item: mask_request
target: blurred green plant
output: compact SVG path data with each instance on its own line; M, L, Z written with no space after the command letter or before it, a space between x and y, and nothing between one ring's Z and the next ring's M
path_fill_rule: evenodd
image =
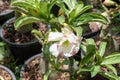
M5 48L5 43L4 42L0 42L0 61L2 61L4 57L9 56L9 55L6 49Z
M115 67L112 65L115 64L120 63L120 58L119 60L120 56L120 53L118 52L114 52L109 55L105 56L105 52L107 43L105 42L101 42L99 46L97 46L93 39L86 39L86 44L81 45L82 50L86 53L85 54L82 60L80 61L79 66L77 73L81 74L79 75L84 74L82 75L83 77L85 72L90 72L91 76L91 77L95 77L98 73L99 74L109 79L110 80L119 80L119 77L117 75L117 71ZM103 69L104 67L104 71Z

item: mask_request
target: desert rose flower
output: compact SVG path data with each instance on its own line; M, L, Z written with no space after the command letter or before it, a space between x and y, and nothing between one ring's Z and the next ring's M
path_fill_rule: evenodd
M66 28L64 28L63 27L62 32L50 32L48 37L48 41L54 42L50 47L50 53L56 57L61 56L66 57L70 57L74 55L79 51L80 41L80 37L76 36L73 32Z

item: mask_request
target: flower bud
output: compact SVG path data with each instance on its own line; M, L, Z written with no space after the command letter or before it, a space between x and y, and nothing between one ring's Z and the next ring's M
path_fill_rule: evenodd
M115 4L115 2L110 0L106 0L102 3L106 6L114 6Z

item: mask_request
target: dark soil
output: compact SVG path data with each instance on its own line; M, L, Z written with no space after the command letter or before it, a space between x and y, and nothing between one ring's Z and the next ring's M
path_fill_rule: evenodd
M0 80L12 80L12 78L10 74L5 70L1 68L0 69Z
M2 31L4 37L11 42L17 43L17 44L21 43L30 42L35 40L34 36L30 33L32 32L23 33L17 30L15 30L13 25L14 25L15 20L10 21L8 24L6 24ZM35 23L31 26L35 29L38 29L40 31L44 34L47 29L46 27L47 27L45 24L41 23Z
M10 4L11 0L0 0L0 13L4 13L5 12L9 9L10 9Z
M25 68L25 72L22 73L22 79L25 80L43 80L43 76L39 74L39 63L40 57L37 57L37 58L31 61ZM58 73L59 77L60 76L57 80L69 80L69 74L65 72L66 73Z

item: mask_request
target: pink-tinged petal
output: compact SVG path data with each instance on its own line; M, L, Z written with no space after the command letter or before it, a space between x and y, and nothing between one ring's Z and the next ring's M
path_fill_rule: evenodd
M50 32L48 36L48 41L58 41L62 39L63 38L63 34L59 32Z
M68 39L71 43L75 43L79 40L77 40L78 38L73 34L69 34L67 38L68 38Z
M58 57L59 53L60 53L58 49L58 45L59 44L55 43L51 45L50 48L50 52L53 56Z

